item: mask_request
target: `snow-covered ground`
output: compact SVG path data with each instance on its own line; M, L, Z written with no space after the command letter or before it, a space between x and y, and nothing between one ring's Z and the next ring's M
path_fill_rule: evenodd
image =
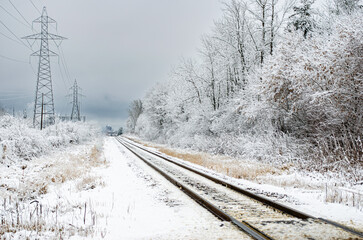
M229 182L256 193L261 194L286 205L309 214L315 217L329 219L354 228L362 232L363 230L363 195L360 186L344 188L334 186L334 179L325 180L321 175L288 170L284 171L279 171L274 174L264 171L260 171L261 167L258 163L255 163L238 159L238 167L242 168L246 168L249 173L255 177L248 180L226 176L226 173L221 173L215 170L212 166L208 168L186 161L184 161L179 158L173 158L176 160L200 170L221 178ZM169 146L156 144L148 142L143 143L154 149L168 149L176 155L181 154L188 154L200 157L200 153L189 150L173 148ZM203 157L210 158L211 161L207 164L212 164L215 160L227 162L234 161L223 156L214 156L203 153ZM329 202L329 197L335 197L341 199L341 203L335 203ZM143 141L138 138L138 143ZM267 167L274 169L272 165Z
M90 142L56 150L50 153L28 161L21 161L17 164L10 165L0 164L0 218L1 222L0 229L0 239L50 239L70 236L76 234L86 235L94 231L91 222L96 215L86 199L78 198L76 195L82 192L86 192L91 189L105 185L101 177L95 174L92 170L100 167L107 166L107 164L102 156L102 140L98 138ZM67 197L73 194L73 198ZM86 208L86 216L84 213Z
M123 147L112 137L103 138L95 137L77 145L67 145L55 148L50 152L28 161L20 161L13 164L0 164L0 239L151 239L250 239L230 223L222 222L187 196ZM241 179L236 179L192 163L183 161L186 164L218 176L228 181L266 196L312 215L337 221L363 231L363 217L362 208L333 203L324 202L324 190L314 187L314 177L296 174L267 175L255 182Z
M0 218L4 221L0 228L0 239L107 239L251 239L233 225L219 220L142 162L126 150L113 138L106 138L103 147L99 141L86 144L61 151L30 161L26 169L15 167L9 172L5 171L6 165L1 168L1 182L13 182L14 192L3 188L0 210ZM15 195L20 193L20 189L31 189L31 198L22 199L16 199ZM32 191L32 189L42 189L33 186L34 181L42 183L47 185L44 191ZM70 178L61 177L67 173L72 173ZM30 191L25 191L28 197Z
M222 222L205 209L201 207L178 189L132 154L113 139L110 138L106 140L104 149L106 159L110 162L110 167L101 172L105 177L106 187L102 189L95 189L89 193L92 200L96 204L98 211L102 211L105 216L100 224L108 229L106 236L107 239L250 239L230 223Z

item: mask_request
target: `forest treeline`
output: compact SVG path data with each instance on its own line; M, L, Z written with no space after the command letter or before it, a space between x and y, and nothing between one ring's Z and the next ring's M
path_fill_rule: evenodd
M224 154L279 164L291 163L304 169L323 172L338 172L343 169L344 175L354 181L361 181L363 177L361 173L363 166L362 122L363 108L363 8L360 0L329 0L323 3L310 0L291 1L273 0L229 0L223 4L223 17L216 21L211 33L202 37L199 59L183 58L173 70L168 81L158 84L141 100L135 100L130 104L127 126L128 131L145 139L184 148L190 148L220 154Z

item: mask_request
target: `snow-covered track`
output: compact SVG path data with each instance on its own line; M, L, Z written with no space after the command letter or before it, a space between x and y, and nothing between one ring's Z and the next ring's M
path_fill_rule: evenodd
M174 178L157 166L142 156L132 149L131 149L129 145L119 139L117 139L122 145L142 160L148 165L159 173L172 183L182 190L184 192L201 205L206 208L219 218L223 220L232 222L243 231L250 235L255 239L261 240L272 239L264 234L263 232L260 232L247 224L242 222L240 222L226 213L192 190Z
M179 162L175 161L171 158L145 148L127 139L121 138L116 138L120 143L179 188L200 204L209 210L218 217L223 220L232 222L245 232L255 239L363 239L363 234L354 230L336 223L323 219L314 217L281 204L259 195L253 193L208 174Z

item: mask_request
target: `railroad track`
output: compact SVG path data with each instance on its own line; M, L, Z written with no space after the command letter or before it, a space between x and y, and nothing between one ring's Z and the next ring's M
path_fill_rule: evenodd
M222 220L231 222L254 239L351 239L363 239L363 233L350 228L328 220L314 217L243 189L239 187L183 164L161 154L142 147L127 139L121 138L116 138L121 144L136 156L158 172L168 180L179 188L197 202Z

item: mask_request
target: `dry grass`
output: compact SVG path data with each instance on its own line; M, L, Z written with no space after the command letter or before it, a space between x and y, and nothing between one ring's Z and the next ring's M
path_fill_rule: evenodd
M317 186L311 186L311 183L305 179L293 178L280 179L275 177L287 171L293 166L292 164L286 165L280 168L276 168L269 165L257 162L253 162L253 163L241 160L231 159L224 156L214 156L204 153L183 153L163 147L158 147L157 145L156 149L161 152L168 155L211 169L219 173L235 178L249 180L260 183L266 183L282 187L296 187L304 189L319 189L324 192L325 202L344 204L362 210L363 208L363 197L362 195L349 192L340 189L336 186L326 186L324 187L322 183Z
M78 207L74 206L70 209L61 204L57 204L56 206L49 206L38 203L26 203L10 199L4 199L2 206L4 209L0 223L0 240L15 239L67 239L76 234L80 236L91 236L95 233L94 229L96 214L92 208L85 203ZM61 217L66 217L68 221L61 221ZM88 214L84 214L85 211Z
M53 160L49 162L39 159L34 162L34 165L27 167L25 172L23 172L19 187L10 194L17 197L21 200L26 199L38 198L37 196L48 193L49 184L61 184L67 182L65 181L80 179L81 182L84 182L83 186L86 184L92 186L98 186L101 182L96 176L90 177L88 173L90 172L92 168L101 166L102 165L107 166L107 164L102 156L102 151L95 146L93 146L90 150L79 154L70 154L67 156ZM79 190L84 189L84 187L80 187Z
M98 186L105 186L105 182L103 181L101 177L92 175L88 175L88 176L83 177L81 181L76 186L79 191L83 190L87 190L96 188Z
M129 139L142 145L146 147L152 147L157 149L158 151L168 155L174 157L211 169L217 172L237 179L256 180L258 177L268 175L275 175L280 173L285 170L289 170L288 169L287 165L280 169L264 163L246 161L239 159L230 158L225 156L218 155L214 156L207 153L186 153L175 150L158 145L149 143L146 143L136 139L128 137Z
M228 158L224 156L213 156L209 154L205 153L182 153L175 150L168 149L163 147L156 147L158 151L171 156L202 166L228 176L239 179L254 180L258 177L268 175L268 174L273 175L277 174L281 172L281 170L262 163L253 163L245 161L234 159Z
M38 199L40 195L48 193L50 186L56 184L61 184L73 180L77 191L89 190L105 184L100 177L91 173L91 170L96 167L108 165L102 153L102 149L96 146L84 148L76 154L69 153L65 153L50 157L36 159L30 162L25 166L18 167L14 166L8 169L8 174L4 176L0 176L0 190L6 189L6 191L0 191L0 229L0 239L11 239L21 232L36 232L38 237L44 234L49 234L57 239L71 236L75 233L86 236L92 235L95 219L97 215L90 205L85 208L85 203L80 207L62 201L45 206L39 203L35 204L31 204L34 199ZM75 223L61 222L61 218L74 219ZM15 181L20 184L13 187L10 183ZM83 215L86 210L88 215ZM83 216L87 217L86 221ZM84 224L85 220L88 224Z
M336 185L326 186L323 181L312 180L308 177L297 177L291 176L291 169L293 170L297 167L292 163L288 163L282 166L278 167L256 161L248 161L241 159L235 159L224 156L216 156L205 153L195 152L197 153L186 153L181 150L176 150L168 148L164 146L152 143L147 143L130 138L129 139L138 143L144 146L156 148L159 151L170 156L178 158L213 170L217 172L234 178L250 180L257 183L270 184L275 186L298 188L307 190L320 191L323 196L323 201L333 203L338 203L354 207L360 210L363 210L363 195L345 191L339 188L339 186L345 186L340 184ZM298 176L303 176L304 172L302 175L298 174Z
M98 148L95 146L93 146L89 155L87 159L86 160L87 163L91 165L90 166L94 167L98 167L102 165L107 165L106 159L102 157L102 151Z

